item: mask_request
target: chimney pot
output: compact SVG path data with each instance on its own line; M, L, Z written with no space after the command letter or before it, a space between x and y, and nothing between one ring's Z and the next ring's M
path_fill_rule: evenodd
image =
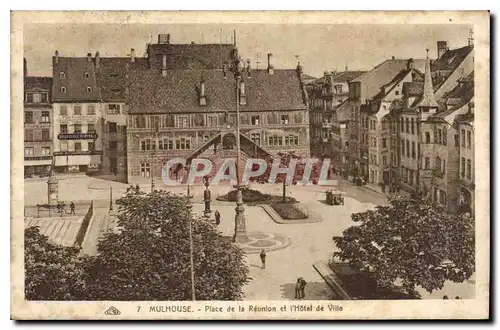
M272 55L273 57L272 53L268 53L267 55L268 59L268 66L267 68L268 74L273 75L274 73L274 68L272 64Z
M92 61L92 54L91 53L87 53L87 61L90 62Z
M55 63L57 64L59 61L59 53L56 49L55 54Z
M392 56L392 60L395 60L395 56Z
M100 62L100 55L98 50L95 55L95 65L98 69L99 68Z
M442 57L442 56L448 49L448 45L447 41L438 41L437 44L437 57L438 59Z

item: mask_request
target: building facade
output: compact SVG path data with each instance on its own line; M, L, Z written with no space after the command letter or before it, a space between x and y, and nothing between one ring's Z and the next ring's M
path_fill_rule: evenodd
M25 66L24 87L24 171L25 177L40 176L45 176L50 174L52 161L52 142L53 132L52 128L53 114L51 101L52 87L52 78L48 77L35 77L27 76L27 70Z

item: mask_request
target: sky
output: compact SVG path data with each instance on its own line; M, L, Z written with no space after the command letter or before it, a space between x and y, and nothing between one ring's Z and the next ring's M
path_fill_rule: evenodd
M139 57L146 48L146 44L151 38L155 44L159 33L170 33L170 43L220 43L230 43L235 30L239 53L245 59L250 59L253 67L264 68L267 64L267 53L273 53L273 64L275 68L295 68L299 58L306 74L321 77L324 71L340 71L346 68L350 70L368 70L393 56L397 58L425 58L426 48L429 48L429 56L435 59L437 52L436 42L442 40L447 41L450 49L466 46L471 26L454 24L439 25L433 24L414 25L364 24L355 25L297 24L289 25L271 24L178 24L174 25L142 24L127 25L109 24L26 24L24 28L24 55L27 60L29 76L52 76L51 65L55 50L59 51L60 56L73 56L84 57L89 52L93 54L98 50L101 57L127 56L133 47Z

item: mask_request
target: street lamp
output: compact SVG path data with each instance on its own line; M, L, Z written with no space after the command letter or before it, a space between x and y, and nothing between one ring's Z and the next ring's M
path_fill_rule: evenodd
M240 159L240 117L239 113L240 91L240 86L242 73L244 70L243 64L236 48L234 48L231 57L232 57L229 70L233 72L236 84L235 88L236 92L236 148L237 146L236 155L236 163L237 185L236 184L237 193L235 223L235 230L233 238L233 242L243 242L247 241L246 226L246 221L244 213L244 208L243 204L241 175L239 167Z
M188 183L187 188L187 210L189 231L190 253L190 268L191 282L192 300L194 301L196 300L194 278L194 271L193 250L193 246L192 225L192 208L190 192L190 187Z

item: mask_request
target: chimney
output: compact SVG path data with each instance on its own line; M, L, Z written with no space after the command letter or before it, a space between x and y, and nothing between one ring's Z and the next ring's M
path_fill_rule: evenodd
M164 54L162 56L162 75L165 76L166 76L167 72L167 56L168 55Z
M296 70L297 74L300 80L301 81L302 81L302 77L303 69L299 60L296 68Z
M167 34L166 43L169 44L170 44L170 34Z
M170 34L159 34L158 37L158 44L169 44L170 42Z
M247 74L248 78L251 78L251 64L250 64L251 62L249 58L247 61Z
M247 104L246 99L245 83L243 79L242 81L241 79L239 88L240 90L239 97L240 97L239 101L240 105L245 105Z
M268 59L268 64L267 71L269 75L273 75L274 73L274 68L272 64L272 53L268 53L267 55Z
M135 61L135 49L133 48L131 48L130 61L130 62L134 63Z
M92 62L92 54L91 53L87 53L87 60L88 62Z
M203 76L200 81L200 85L199 100L199 105L201 106L205 106L206 104L205 87L205 82Z
M95 55L95 67L98 68L99 68L100 63L100 59L99 52L98 50Z
M414 62L413 58L410 58L407 62L407 69L410 70L414 69Z
M391 59L394 60L395 60L395 56L392 56ZM346 71L347 71L347 70L346 69Z
M443 54L448 50L448 46L447 41L438 41L437 44L437 57L438 59L442 57Z

